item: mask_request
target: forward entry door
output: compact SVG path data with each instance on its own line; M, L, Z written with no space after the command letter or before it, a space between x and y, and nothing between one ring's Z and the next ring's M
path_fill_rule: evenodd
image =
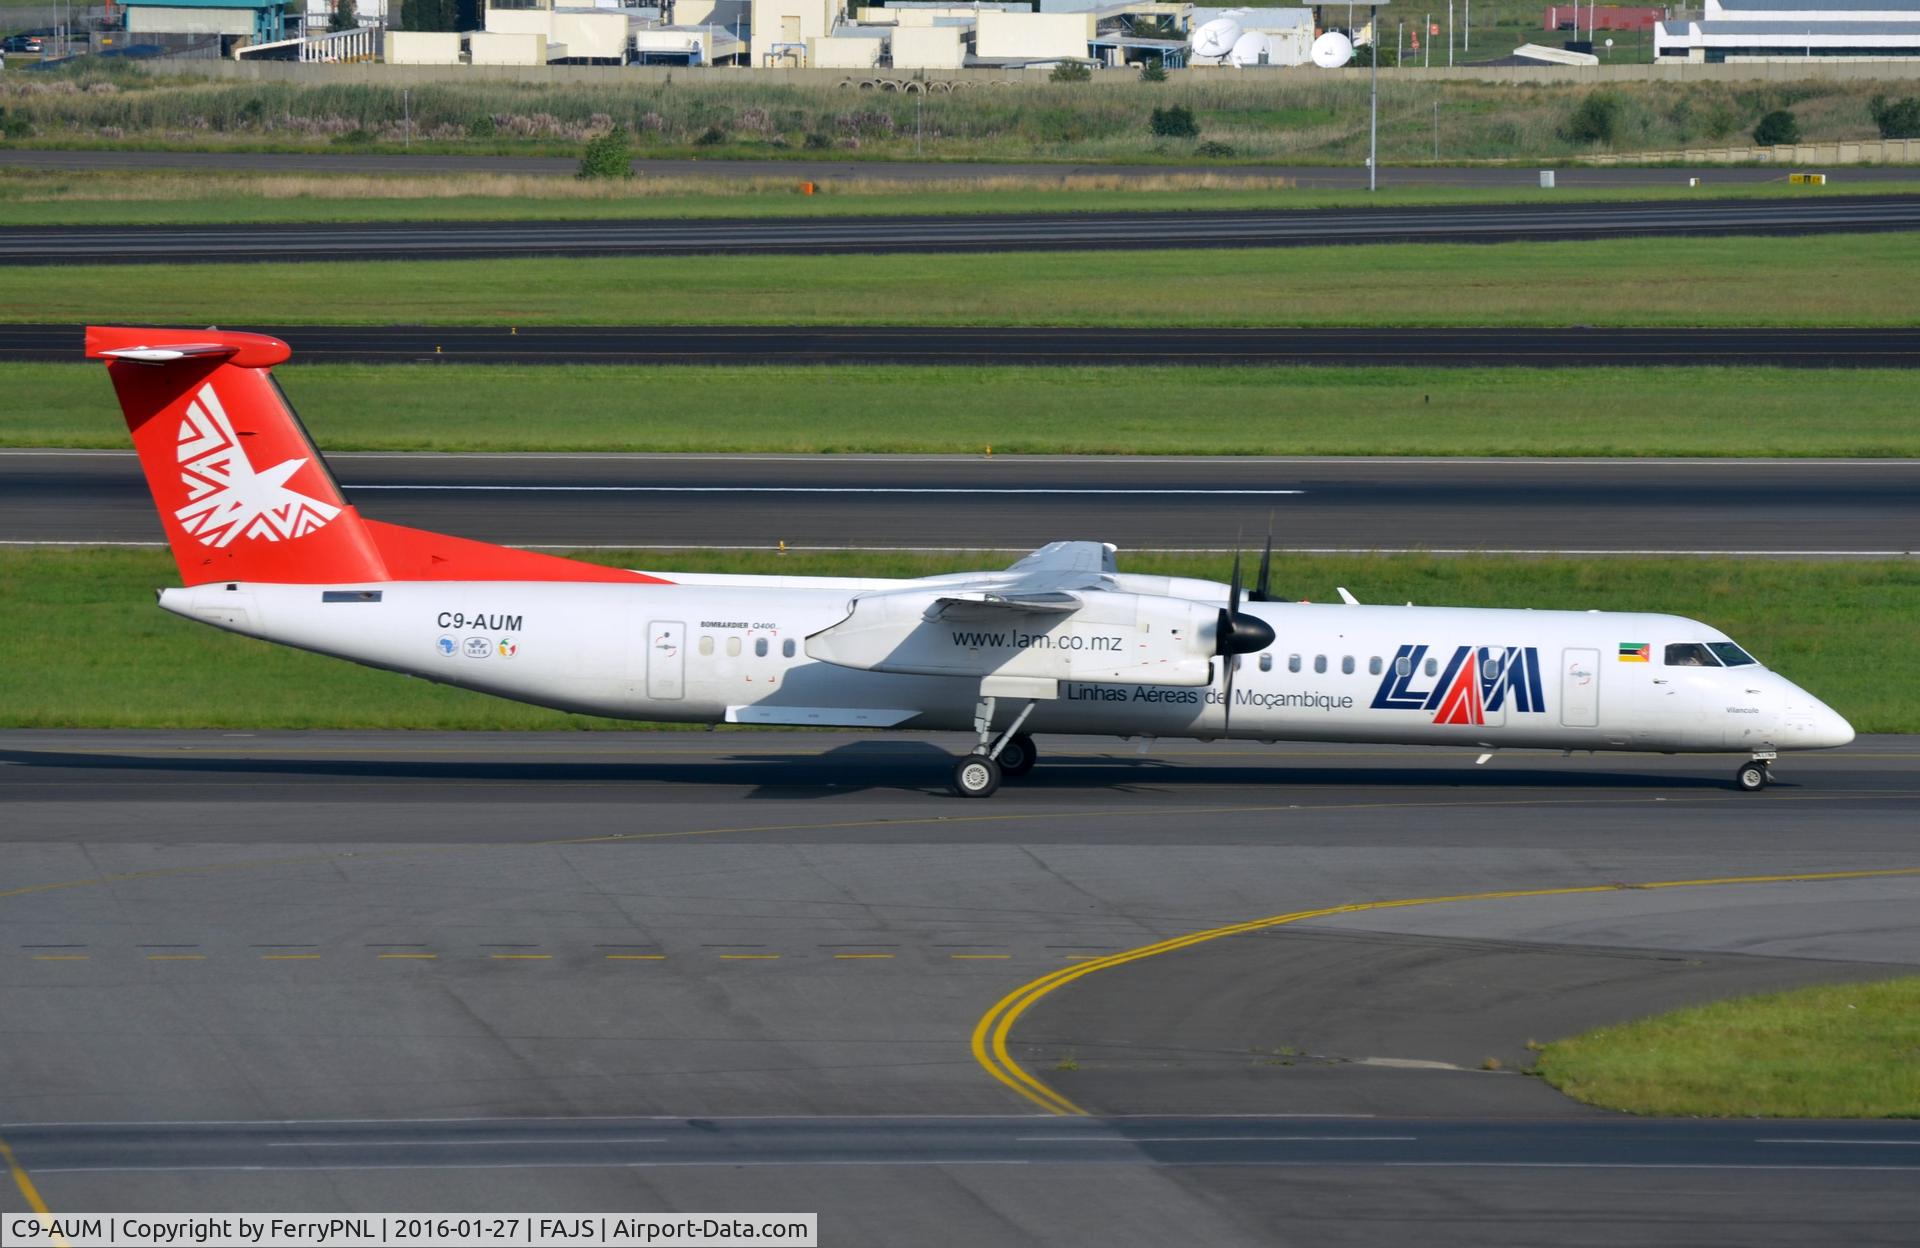
M1598 649L1564 649L1560 676L1561 724L1567 727L1596 727L1598 723L1599 699L1600 655Z

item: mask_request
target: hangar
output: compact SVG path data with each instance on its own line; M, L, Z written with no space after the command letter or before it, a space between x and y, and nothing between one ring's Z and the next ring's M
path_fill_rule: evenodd
M1920 55L1920 0L1862 0L1861 7L1819 3L1813 0L1708 0L1698 20L1668 20L1655 25L1656 60L1707 63L1804 60L1812 58L1854 60L1886 60Z

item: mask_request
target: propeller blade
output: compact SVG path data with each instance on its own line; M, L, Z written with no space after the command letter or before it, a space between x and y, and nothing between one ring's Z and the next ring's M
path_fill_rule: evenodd
M1235 671L1239 660L1238 654L1229 654L1222 657L1225 665L1223 700L1223 736L1230 736L1231 717L1233 702L1232 697Z
M1273 514L1270 510L1265 541L1255 585L1250 595L1251 601L1260 602L1272 601L1270 586L1270 570L1273 547Z
M1241 553L1237 546L1230 578L1230 596L1228 609L1230 614L1238 614L1241 598Z

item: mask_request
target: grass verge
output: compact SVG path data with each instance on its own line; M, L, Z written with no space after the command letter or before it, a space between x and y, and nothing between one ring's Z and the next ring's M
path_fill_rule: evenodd
M10 224L55 226L151 224L243 225L390 221L846 217L852 215L944 215L1257 210L1494 204L1799 199L1920 192L1920 181L1807 187L1778 184L1717 184L1706 190L1688 188L1676 170L1673 186L1641 187L1391 187L1378 192L1294 187L1289 179L1218 173L999 175L911 182L874 178L818 179L813 195L800 195L796 176L643 175L624 181L498 173L403 176L339 174L252 175L202 172L0 170L0 200Z
M1920 1117L1920 976L1881 982L1824 986L1721 1002L1598 1030L1547 1045L1536 1068L1553 1086L1583 1102L1632 1113L1669 1116L1839 1118Z
M0 549L0 600L10 604L15 654L0 690L0 727L106 727L518 729L612 727L611 722L541 710L234 636L166 614L153 606L152 589L178 582L165 551L84 548L55 550ZM1920 567L1905 563L1522 559L1493 557L1382 556L1343 558L1280 555L1273 574L1287 594L1322 600L1343 583L1367 600L1442 605L1673 611L1721 626L1769 663L1793 676L1867 732L1920 732L1920 705L1905 693L1920 682L1920 656L1912 646L1911 621L1920 615ZM938 555L884 552L595 552L583 557L620 566L802 575L911 576L1007 564L1009 553ZM1122 554L1127 570L1226 578L1226 557Z
M1611 239L1561 243L1405 244L1230 250L921 255L735 256L35 267L0 268L0 321L162 323L707 324L1534 326L1895 326L1920 320L1920 233L1807 236L1779 246L1742 238Z
M1211 368L530 366L292 364L277 373L317 441L325 450L945 453L1122 454L1920 456L1920 423L1912 419L1910 371L1686 368L1606 369ZM128 443L107 381L97 364L0 364L1 445L120 449Z

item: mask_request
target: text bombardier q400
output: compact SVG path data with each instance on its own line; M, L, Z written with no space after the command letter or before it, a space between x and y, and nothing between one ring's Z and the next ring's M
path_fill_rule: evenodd
M982 798L1035 765L1034 731L1126 736L1288 740L1745 754L1737 786L1760 790L1779 751L1843 746L1855 735L1845 719L1712 628L1684 617L1644 614L1303 604L1271 600L1265 558L1253 593L1211 581L1118 572L1112 546L1083 541L1048 544L1004 570L899 580L656 574L610 568L367 520L344 498L269 373L291 353L273 337L208 331L89 328L87 356L106 361L185 586L159 592L163 609L231 631L521 701L586 714L676 722L972 730L979 743L952 771L957 793Z

